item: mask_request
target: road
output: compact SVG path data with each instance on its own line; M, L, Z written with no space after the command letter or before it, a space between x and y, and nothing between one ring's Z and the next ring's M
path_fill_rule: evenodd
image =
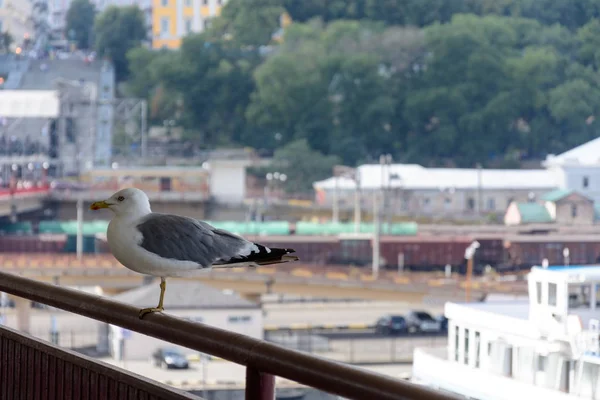
M269 333L266 339L282 346L307 352L316 355L338 361L355 364L376 364L404 362L411 364L415 348L438 348L447 346L447 336L443 336L383 337L352 339L330 339L317 335L306 335L294 333L290 334L283 333L279 334Z
M443 312L443 306L427 306L402 302L377 302L361 301L357 302L331 301L330 302L308 303L267 303L263 305L264 311L264 328L285 326L337 324L336 325L360 324L373 325L378 318L386 313L397 314L405 314L412 309L420 309L428 311L435 315ZM98 329L101 325L96 321L70 313L60 312L52 313L46 310L31 309L30 330L32 335L48 341L52 322L51 317L54 313L57 320L57 327L61 332L61 346L74 347L92 345L97 339ZM4 324L15 329L17 325L15 309L6 308L0 312L4 312L5 318Z
M265 327L289 326L295 324L321 325L332 324L340 325L351 324L374 324L378 318L386 314L403 315L414 309L427 311L435 315L443 313L444 305L426 305L419 303L380 301L348 302L340 301L338 302L304 303L272 303L263 305L265 312Z
M245 367L225 361L209 361L205 371L200 363L194 362L190 364L190 370L166 370L154 366L148 361L130 361L122 362L102 357L100 361L126 369L132 372L148 378L187 390L202 389L205 381L207 389L220 389L227 388L234 389L243 387L245 380ZM411 365L405 364L397 364L393 365L371 365L359 367L370 371L398 378L403 378L410 374L412 369ZM289 387L294 386L294 382L281 378L277 378L277 387Z

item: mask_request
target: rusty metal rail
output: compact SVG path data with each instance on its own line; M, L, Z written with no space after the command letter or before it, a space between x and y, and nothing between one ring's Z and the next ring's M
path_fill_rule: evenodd
M239 334L163 314L151 314L140 321L137 308L105 298L24 278L16 275L0 272L0 291L58 308L97 320L112 324L230 361L247 367L246 400L265 400L274 398L274 376L280 376L293 381L353 400L449 400L458 398L438 391L322 358L313 356Z

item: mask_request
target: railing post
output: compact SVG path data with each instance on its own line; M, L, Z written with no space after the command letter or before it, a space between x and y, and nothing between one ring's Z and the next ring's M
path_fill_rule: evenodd
M252 367L246 367L246 377L245 400L275 400L275 377L271 375L262 372Z

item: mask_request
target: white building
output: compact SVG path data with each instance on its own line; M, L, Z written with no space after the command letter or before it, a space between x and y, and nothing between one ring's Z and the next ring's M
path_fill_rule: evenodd
M31 0L0 0L0 32L8 32L14 39L13 47L20 46L23 41L34 36L33 11L33 5Z
M357 171L362 207L368 209L372 207L373 193L385 190L389 207L400 213L441 214L446 213L450 215L485 213L503 213L512 201L527 201L557 188L559 183L555 173L549 170L510 170L488 169L429 168L414 164L395 164L388 166L374 164L358 166ZM350 177L332 177L314 184L318 204L331 205L336 197L336 192L341 206L352 206L357 185L355 179Z
M547 169L554 172L555 176L559 179L559 187L563 189L569 189L576 190L600 204L600 138L597 138L556 156L550 154L542 164Z
M415 164L396 164L383 166L379 164L363 165L356 169L357 176L335 176L313 184L316 194L317 204L331 206L337 197L341 207L352 207L355 199L356 178L359 183L358 187L363 194L361 201L362 207L370 209L372 205L373 193L383 190L389 208L397 212L410 214L464 216L477 213L494 214L503 214L512 202L527 202L538 199L546 193L558 189L575 190L600 205L600 137L559 155L549 155L542 165L543 169L494 169L428 168Z
M260 305L244 299L232 292L213 288L198 282L185 281L174 279L168 279L164 300L165 311L169 314L249 336L258 339L263 339L264 334L263 325L263 313ZM123 330L119 327L111 326L109 338L109 347L113 357L120 359L120 341L124 339L125 351L126 360L148 360L153 352L160 347L177 347L169 343L135 332L123 334ZM159 297L159 286L157 282L115 296L114 300L137 306L141 308L155 307ZM190 353L190 349L180 348L185 353Z
M66 15L72 1L73 0L48 0L48 22L52 32L66 34L64 31L66 24ZM137 5L145 14L149 24L151 18L152 0L90 0L96 7L97 12L101 12L110 6L126 6Z
M566 400L579 398L600 399L600 387L597 383L600 376L600 315L598 307L598 291L600 280L600 266L573 267L534 267L529 275L529 301L504 301L492 303L446 304L445 315L448 319L448 347L438 349L416 349L414 355L413 378L416 382L477 399L493 400L524 399Z
M210 171L210 187L211 195L217 202L225 204L242 204L246 196L246 170L252 163L251 159L211 159L208 163L208 167Z

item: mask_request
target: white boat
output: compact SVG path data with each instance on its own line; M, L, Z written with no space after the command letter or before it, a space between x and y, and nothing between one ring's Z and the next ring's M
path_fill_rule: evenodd
M541 399L548 400L600 399L600 293L600 265L584 266L533 267L528 276L529 299L478 303L445 303L445 315L448 319L448 346L443 348L415 350L412 378L415 382L474 399L487 400Z

